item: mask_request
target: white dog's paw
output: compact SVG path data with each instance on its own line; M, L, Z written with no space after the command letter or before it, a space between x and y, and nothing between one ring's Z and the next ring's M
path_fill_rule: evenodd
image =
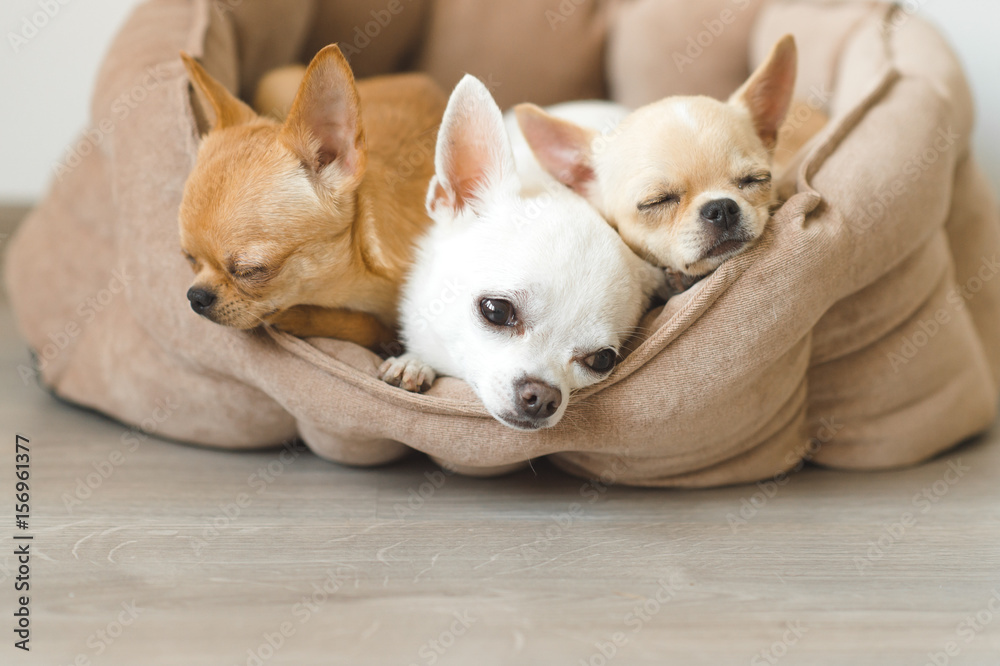
M407 391L418 393L428 390L436 378L436 371L411 354L404 354L398 357L389 358L379 367L379 378L388 384L399 387Z

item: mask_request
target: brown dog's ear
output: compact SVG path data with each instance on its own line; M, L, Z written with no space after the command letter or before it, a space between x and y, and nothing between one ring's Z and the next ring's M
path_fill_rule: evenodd
M207 72L199 63L186 53L181 52L180 56L188 72L190 80L203 103L206 102L214 111L215 119L212 129L221 129L246 123L258 118L256 113L247 105L237 98Z
M515 114L521 130L529 146L542 167L560 182L586 198L590 183L596 178L591 156L591 146L596 132L555 117L533 104L521 104L515 107Z
M339 172L353 182L359 182L365 170L367 154L364 132L360 114L360 102L351 68L337 45L330 45L321 50L308 66L282 130L285 140L307 166L318 172L335 163Z
M776 144L778 132L787 114L794 92L797 68L797 49L793 35L785 35L773 47L768 57L749 78L729 99L729 103L741 106L748 110L758 135L768 150L773 150Z

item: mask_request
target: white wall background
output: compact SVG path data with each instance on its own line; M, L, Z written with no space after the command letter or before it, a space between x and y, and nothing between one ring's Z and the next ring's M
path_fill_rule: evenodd
M63 158L66 149L86 123L90 92L101 58L115 32L139 0L3 0L0 4L0 147L0 202L31 202L43 195L55 165ZM1000 40L995 32L1000 24L1000 3L995 0L902 0L905 7L919 7L919 13L938 22L965 61L979 104L977 140L978 155L1000 191ZM10 40L10 33L20 34L25 24L45 6L59 10L29 41L15 49Z

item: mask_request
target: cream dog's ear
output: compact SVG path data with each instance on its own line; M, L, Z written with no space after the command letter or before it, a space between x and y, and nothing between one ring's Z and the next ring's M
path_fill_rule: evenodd
M768 57L739 89L729 98L729 103L742 107L748 110L758 135L768 150L773 150L776 144L778 132L788 112L794 91L797 69L797 49L793 35L785 35L773 47Z
M430 184L427 199L427 207L430 213L443 208L456 215L468 206L475 211L477 206L495 193L503 191L516 195L520 185L515 168L511 145L500 110L486 86L474 76L466 75L457 85L450 98L439 130L435 159L436 172Z
M218 81L214 78L193 58L185 52L181 52L180 56L187 70L191 81L204 107L210 108L214 113L214 120L212 120L212 129L221 129L247 123L257 118L257 114L247 105L232 94Z
M522 133L536 158L543 168L557 180L582 196L589 199L590 187L595 178L592 156L592 142L597 132L562 119L556 118L534 104L521 104L515 107L515 114Z
M282 129L282 136L288 146L298 155L305 165L318 173L333 164L339 175L359 185L367 164L367 149L360 108L360 100L351 68L337 45L328 45L316 55L308 67Z

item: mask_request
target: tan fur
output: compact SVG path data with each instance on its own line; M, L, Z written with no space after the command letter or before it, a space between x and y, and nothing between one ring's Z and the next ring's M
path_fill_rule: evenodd
M426 76L416 74L382 77L355 83L345 59L335 45L321 51L309 67L285 123L258 115L215 83L194 60L183 56L194 84L215 110L216 124L203 140L196 164L186 184L180 215L181 244L196 274L193 287L210 290L218 300L204 315L220 324L246 329L269 323L299 335L341 337L372 348L394 339L398 294L412 257L414 241L430 223L423 201L433 170L433 146L446 101L444 93Z
M773 160L775 171L781 174L786 173L792 166L801 149L817 134L824 128L829 121L829 116L820 109L801 101L793 101L792 105L785 123L779 132L777 145L774 152Z
M253 107L258 114L272 117L278 120L284 120L290 110L307 69L302 65L296 64L271 70L262 77L257 87L253 102Z
M537 159L553 176L588 199L620 233L623 239L637 254L666 269L692 278L710 273L726 259L750 247L763 232L775 201L772 183L772 159L782 123L788 111L795 80L796 50L791 35L776 43L769 57L726 103L706 97L670 97L633 111L608 137L553 117L531 104L516 108L519 124ZM721 230L702 216L708 203L729 200L739 206L740 224L733 230Z

